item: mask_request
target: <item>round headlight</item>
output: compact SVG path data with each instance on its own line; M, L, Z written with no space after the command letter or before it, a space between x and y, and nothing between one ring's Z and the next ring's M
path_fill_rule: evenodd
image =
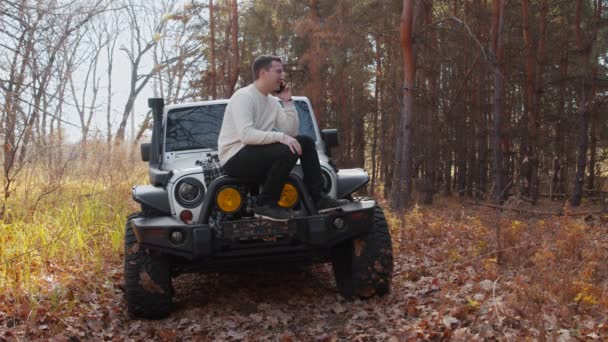
M199 196L200 198L201 191L199 188L191 184L187 183L183 183L179 186L178 190L180 198L184 200L186 202L191 202L195 201Z
M283 187L282 191L278 205L284 208L292 208L297 203L298 199L298 193L294 185L290 183L286 183Z
M198 179L192 178L187 178L178 182L175 189L175 196L179 204L187 208L192 208L198 205L203 202L204 196L204 188L202 183Z
M217 205L219 209L226 213L233 213L237 211L241 208L243 202L241 194L235 187L225 186L217 193L216 200Z

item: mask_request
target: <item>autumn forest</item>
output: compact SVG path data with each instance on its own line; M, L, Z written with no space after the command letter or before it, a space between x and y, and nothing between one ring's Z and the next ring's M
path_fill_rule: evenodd
M315 341L520 340L600 340L608 338L608 239L608 0L167 0L0 0L0 163L0 342L56 338L60 340L248 340ZM125 218L139 208L130 195L134 184L148 184L148 164L141 161L140 146L152 136L153 112L145 106L147 97L162 97L167 105L230 98L235 91L253 82L252 61L262 53L280 56L293 94L309 98L320 129L338 128L340 142L331 155L338 168L365 168L371 179L356 195L374 198L384 209L392 240L394 267L390 295L366 300L346 300L337 294L330 264L322 264L284 273L182 274L173 281L175 313L161 321L133 320L127 316L124 299Z

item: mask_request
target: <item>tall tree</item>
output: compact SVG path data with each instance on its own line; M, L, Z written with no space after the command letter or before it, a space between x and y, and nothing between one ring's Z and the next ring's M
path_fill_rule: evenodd
M571 206L579 206L581 203L587 158L589 136L588 134L590 117L595 105L595 81L593 73L594 65L598 61L592 60L594 53L594 47L602 18L603 0L596 0L592 1L594 14L589 25L591 28L589 37L585 37L582 27L582 9L583 5L582 0L577 0L576 4L575 21L574 27L576 47L581 61L581 74L579 77L579 87L578 91L579 97L578 106L579 128L576 170L573 193L570 199Z
M124 8L124 13L130 25L134 47L130 49L124 46L120 48L127 56L129 60L130 72L129 93L115 137L115 143L119 144L124 141L126 132L126 126L136 100L138 96L152 78L159 70L176 61L179 58L175 56L166 57L158 64L151 66L147 72L140 74L140 70L143 63L144 57L148 55L161 39L163 30L170 18L155 18L150 15L154 12L152 7L141 6L137 5L131 0L126 0ZM167 13L171 13L175 5L175 0L171 0L171 2L162 6ZM152 27L152 29L149 35L144 32ZM142 13L148 14L142 17Z
M210 94L212 99L217 99L217 82L216 63L215 52L216 48L215 37L215 8L213 0L209 0L209 30L210 44L209 48L210 52L210 57L209 61L210 67L209 75L210 83Z
M400 209L405 207L408 203L411 194L412 174L412 166L411 162L412 154L412 147L411 143L412 131L412 121L414 114L414 96L416 69L413 36L414 10L417 0L404 0L401 18L400 31L400 39L403 58L403 87L402 96L403 102L402 112L398 134L398 142L395 155L395 170L393 176L391 195L392 204L395 209Z
M310 0L310 15L308 19L307 26L308 50L303 56L302 60L306 65L309 77L305 86L305 90L310 99L314 109L317 121L321 123L324 118L324 105L322 97L324 87L321 75L321 64L323 60L323 51L321 47L321 27L319 9L319 0Z
M504 16L506 0L493 0L492 25L492 39L490 47L490 53L493 61L494 87L493 107L494 119L494 136L493 140L494 156L495 190L495 198L497 202L502 202L506 194L506 188L503 165L504 157L503 149L505 144L503 121L503 101L504 85L503 74L501 71L501 66L503 62L504 50L503 40Z
M237 0L230 0L230 44L231 56L228 77L228 82L224 96L228 99L233 93L239 76L240 70L240 65L239 50L238 39L239 35L238 30L239 26L238 21L238 9Z
M534 43L531 34L530 10L529 0L522 0L522 7L523 35L525 55L525 74L526 78L524 114L527 119L527 132L526 141L523 147L522 174L522 194L536 200L538 158L536 149L538 121L535 94L536 68L536 58L534 54Z
M106 70L107 80L106 107L106 141L108 149L111 149L112 135L112 100L113 96L112 79L114 63L114 53L118 39L120 30L118 26L117 16L113 15L109 18L109 22L104 20L103 30L107 40L106 43L106 50L107 66Z

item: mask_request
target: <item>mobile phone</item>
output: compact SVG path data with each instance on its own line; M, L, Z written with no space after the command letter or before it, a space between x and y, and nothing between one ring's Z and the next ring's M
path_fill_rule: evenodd
M285 82L281 82L279 89L275 92L275 94L279 94L284 91L285 87L286 89L286 84Z

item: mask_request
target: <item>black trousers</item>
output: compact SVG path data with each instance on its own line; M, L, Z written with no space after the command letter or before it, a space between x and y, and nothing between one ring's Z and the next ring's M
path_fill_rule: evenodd
M227 174L234 177L249 179L263 183L263 189L258 200L260 204L276 204L280 197L282 188L299 157L304 175L304 182L312 198L315 202L319 200L321 196L322 183L320 163L317 154L315 141L311 137L300 135L296 137L302 148L302 155L293 154L287 145L276 143L264 145L248 145L244 147L226 163L223 167Z

